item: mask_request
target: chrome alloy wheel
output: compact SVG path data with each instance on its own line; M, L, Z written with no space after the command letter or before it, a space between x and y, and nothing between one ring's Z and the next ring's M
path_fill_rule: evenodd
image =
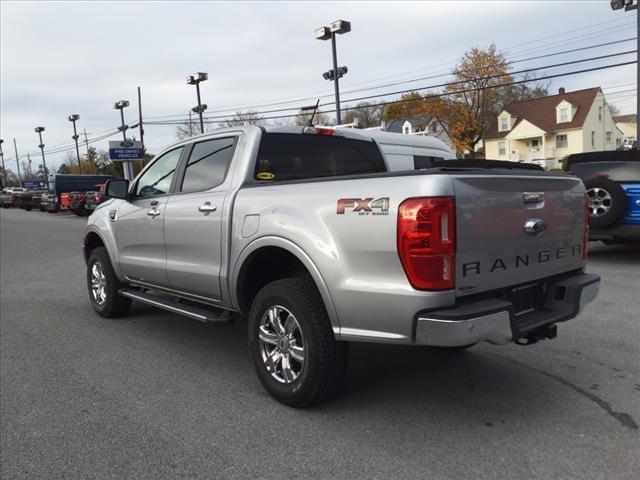
M294 382L301 373L305 360L305 347L300 326L294 315L284 307L276 305L268 308L262 317L259 328L259 349L264 365L273 378L282 383L288 384Z
M106 301L107 297L106 288L106 279L103 268L100 262L95 262L91 269L91 292L94 300L98 306L102 306Z
M589 198L590 205L589 206L591 216L598 217L605 215L611 209L613 201L609 192L603 188L594 187L586 191Z

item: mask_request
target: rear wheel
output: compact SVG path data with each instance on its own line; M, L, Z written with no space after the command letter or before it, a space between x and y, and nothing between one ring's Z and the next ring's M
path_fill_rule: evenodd
M40 206L39 209L41 212L45 212L46 209L44 208L46 207Z
M268 392L280 402L295 407L304 407L321 402L336 392L344 377L348 362L348 344L336 341L325 307L313 281L307 277L298 277L278 280L268 284L260 290L252 305L248 323L250 352L259 380Z
M26 211L30 211L32 210L32 206L26 206L24 207Z
M124 286L117 278L111 264L107 251L104 247L98 247L91 252L87 265L87 285L90 299L92 306L97 313L104 317L113 318L125 315L129 310L131 303L131 299L121 296L118 292Z
M620 185L613 181L605 178L594 178L584 182L587 190L587 196L589 200L590 226L594 228L602 228L610 226L618 220L622 215L626 207L626 196L624 191Z

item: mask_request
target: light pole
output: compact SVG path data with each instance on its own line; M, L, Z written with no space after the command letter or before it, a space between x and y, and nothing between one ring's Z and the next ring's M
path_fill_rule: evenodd
M201 133L204 133L203 113L207 109L207 105L201 103L201 99L199 86L200 82L208 80L208 74L205 72L197 72L197 73L190 75L186 77L186 83L190 85L195 85L197 94L197 101L198 103L196 107L192 108L192 111L199 114L200 125Z
M636 120L636 150L640 150L640 142L638 137L640 133L640 10L639 6L640 0L635 0L635 6L634 4L634 0L611 0L611 8L614 10L618 10L624 8L625 11L631 11L636 10L637 34L637 91Z
M4 188L8 185L6 185L7 181L6 171L4 161L4 154L2 149L2 145L4 142L4 140L0 138L0 158L2 162L3 176L3 181L2 188Z
M46 130L45 129L44 127L36 127L34 132L38 133L40 142L39 147L41 150L42 159L43 163L43 174L45 183L45 187L46 187L48 191L48 172L47 170L45 157L44 150L45 145L43 143L42 136L42 132Z
M129 143L126 136L126 132L129 127L125 124L124 113L124 108L127 108L130 104L128 100L122 100L115 102L113 108L120 111L121 122L121 126L118 127L118 130L122 132L123 136L123 146ZM123 162L123 170L124 176L126 180L131 180L134 178L133 169L131 162L127 160Z
M351 32L351 25L349 21L342 20L338 20L331 23L331 27L321 27L315 30L315 37L319 40L331 40L332 46L333 68L323 74L323 78L334 81L336 108L336 115L337 125L341 124L341 116L339 90L339 79L349 71L346 66L338 68L337 63L336 35Z
M18 186L22 185L21 184L21 176L20 167L19 156L17 148L17 144L15 138L13 138L14 149L15 151L17 168L18 180Z
M72 138L75 142L76 151L78 164L79 168L79 174L81 174L81 162L79 153L78 140L79 137L77 133L76 126L76 121L80 119L80 115L78 114L73 114L68 117L68 120L72 122L73 124L73 128L74 134Z

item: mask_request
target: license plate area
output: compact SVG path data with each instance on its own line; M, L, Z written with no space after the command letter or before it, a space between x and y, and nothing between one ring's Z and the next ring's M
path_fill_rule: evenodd
M542 284L535 282L511 288L509 294L509 300L513 305L515 318L534 312L540 308L540 301L542 297Z

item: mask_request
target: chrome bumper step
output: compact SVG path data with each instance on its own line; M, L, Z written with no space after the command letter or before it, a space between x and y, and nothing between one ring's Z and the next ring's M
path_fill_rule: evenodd
M233 323L233 312L226 310L213 308L209 309L198 307L172 300L162 296L144 292L140 290L128 288L119 289L119 294L125 297L174 313L207 323L219 325L229 325Z

